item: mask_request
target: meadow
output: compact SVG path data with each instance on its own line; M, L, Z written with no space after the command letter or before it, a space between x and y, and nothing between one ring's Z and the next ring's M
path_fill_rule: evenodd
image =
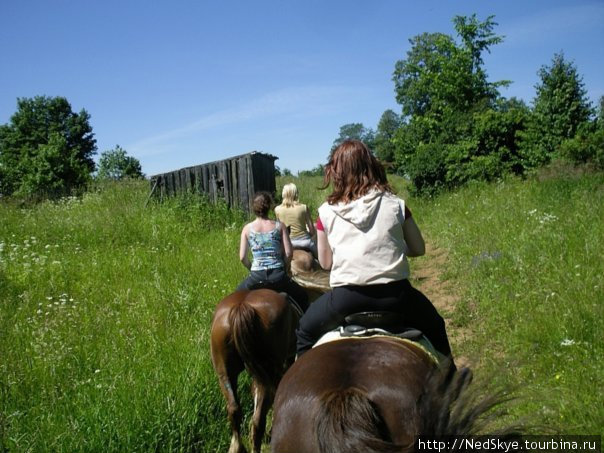
M98 186L81 197L24 207L8 202L0 202L0 451L17 452L205 452L226 451L229 440L225 409L209 359L209 328L215 303L234 289L247 272L238 260L239 235L245 216L192 195L146 204L149 187L143 181ZM604 175L557 171L523 180L509 177L494 184L477 184L430 199L410 198L400 177L392 183L407 200L427 239L448 252L448 260L441 276L455 286L460 301L449 315L449 329L465 332L464 341L455 341L455 353L471 360L478 378L487 377L494 385L512 387L519 397L509 409L511 420L526 418L559 434L604 434L604 401L600 390L604 385L604 221ZM318 178L278 178L278 187L294 179L304 200L315 211L324 196Z

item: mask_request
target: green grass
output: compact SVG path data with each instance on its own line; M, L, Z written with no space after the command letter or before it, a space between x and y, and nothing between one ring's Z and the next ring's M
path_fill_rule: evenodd
M21 210L0 206L0 355L1 421L2 446L10 451L63 452L86 451L213 451L226 448L228 439L222 401L210 363L208 329L215 304L244 276L245 270L238 262L237 246L242 216L192 200L176 199L162 206L152 204L145 208L147 185L112 186L76 199Z
M604 385L604 180L602 173L580 177L564 176L524 181L512 178L493 185L478 184L430 201L415 202L415 215L426 234L440 246L449 249L450 259L445 277L451 279L461 290L462 301L453 314L452 328L463 328L470 332L469 341L461 344L457 353L470 357L484 375L493 376L496 383L516 388L520 399L512 412L519 417L526 417L559 433L604 434L604 400L600 390Z
M245 217L222 206L212 207L197 197L184 197L145 206L149 187L144 182L100 187L81 197L24 208L6 203L0 203L0 451L21 452L226 451L230 437L223 403L209 358L209 327L214 307L247 273L238 260L239 233ZM458 345L456 352L475 359L478 374L496 374L496 382L520 388L523 398L512 408L512 416L529 416L561 433L603 434L604 406L602 397L604 344L603 337L604 178L600 175L560 176L541 181L509 179L494 185L476 185L430 200L408 200L425 235L451 253L446 276L461 289L462 302L453 314L452 327L472 331L469 341ZM278 188L293 179L314 214L326 193L318 190L321 178L278 178ZM392 182L406 198L405 181L396 177ZM245 397L246 409L251 409L250 397Z

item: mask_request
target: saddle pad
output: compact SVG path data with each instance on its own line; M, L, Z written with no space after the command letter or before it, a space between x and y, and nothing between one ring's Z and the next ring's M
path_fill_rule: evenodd
M348 340L348 339L361 341L367 339L380 337L387 338L414 345L414 346L419 348L425 352L435 364L439 365L445 362L446 358L436 350L430 341L424 335L417 341L413 341L405 338L401 338L385 334L375 334L367 336L342 336L339 329L335 329L323 335L315 344L313 348L323 344L335 341Z

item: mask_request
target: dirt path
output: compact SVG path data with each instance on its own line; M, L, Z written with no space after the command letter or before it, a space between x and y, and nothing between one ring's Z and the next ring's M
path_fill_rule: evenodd
M419 289L430 299L446 322L448 335L450 340L457 366L465 366L469 365L467 358L455 353L459 346L469 335L469 330L456 325L450 321L456 305L460 299L460 292L453 282L443 278L448 261L448 250L436 247L429 241L426 241L426 257L419 261L411 260L411 271L413 284Z

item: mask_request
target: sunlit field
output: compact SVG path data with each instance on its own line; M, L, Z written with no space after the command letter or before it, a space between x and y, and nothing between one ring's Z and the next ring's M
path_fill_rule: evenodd
M0 451L21 452L130 452L226 451L229 440L225 408L209 359L209 328L214 305L237 285L247 272L238 259L239 234L245 216L191 196L146 205L149 188L146 183L126 183L98 187L83 196L27 207L4 202L0 206ZM451 280L460 291L460 302L453 312L449 329L464 329L466 341L456 344L456 354L471 359L477 376L494 376L494 384L515 388L519 398L510 408L512 419L528 418L561 434L603 434L604 338L604 177L600 174L566 174L526 180L507 179L491 185L478 184L431 199L409 199L414 215L427 238L450 253L442 278ZM291 180L298 184L302 199L315 212L326 193L319 191L321 178L278 178L278 187ZM400 195L407 197L403 178L392 179Z
M483 376L492 377L494 382L516 389L519 400L514 403L512 412L520 418L524 417L554 433L604 434L604 399L600 390L604 385L604 181L604 176L596 175L539 178L526 181L510 179L492 185L478 184L434 200L418 203L420 221L430 238L449 251L449 261L445 276L460 288L462 297L453 314L452 329L464 329L466 340L456 353L469 357Z

